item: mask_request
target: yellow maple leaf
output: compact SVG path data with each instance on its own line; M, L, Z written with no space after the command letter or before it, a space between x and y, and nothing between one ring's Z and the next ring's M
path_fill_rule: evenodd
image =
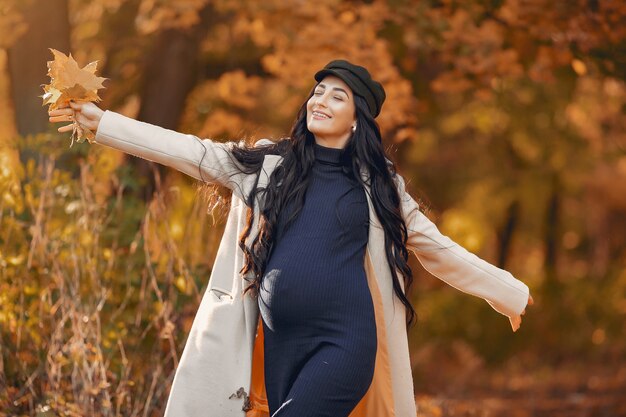
M68 56L57 50L49 48L54 56L54 61L47 61L48 72L47 74L51 79L50 84L42 85L45 94L38 96L43 98L43 105L50 105L49 110L53 110L61 107L67 107L70 101L83 101L98 102L102 99L97 95L97 90L104 87L101 83L108 78L100 77L96 76L97 61L93 61L82 68L81 69L70 53ZM79 136L77 142L81 142L86 138L91 142L95 135L89 130L81 126L74 120L74 129L72 133L72 145L76 134Z
M45 93L42 97L44 98L44 102L43 105L50 104L54 105L55 107L54 108L58 107L56 103L58 99L62 94L62 92L55 88L49 85L44 85L44 89ZM51 109L52 111L52 107L51 105Z

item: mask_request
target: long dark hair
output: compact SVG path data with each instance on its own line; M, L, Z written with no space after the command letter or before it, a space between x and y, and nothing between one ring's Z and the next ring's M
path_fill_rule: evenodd
M246 197L247 213L247 225L240 235L238 244L245 256L245 264L239 272L244 276L252 271L252 278L244 278L250 283L244 290L244 294L250 291L258 297L263 275L273 247L279 215L282 209L292 202L294 207L285 224L285 228L294 220L302 209L312 167L315 159L313 145L315 141L314 136L306 126L307 102L314 93L315 85L300 108L289 136L271 144L254 146L242 140L230 147L231 153L246 173L259 173L266 154L281 155L282 161L271 173L267 187L257 187ZM394 291L408 310L407 326L411 326L417 318L417 314L402 290L397 272L401 273L407 295L413 280L412 270L408 264L408 251L406 246L408 234L406 225L401 214L399 193L394 182L396 174L395 164L386 158L379 126L369 112L366 101L358 95L353 95L356 109L357 128L345 146L341 157L346 175L363 186L367 183L371 191L370 196L377 216L384 229L386 257L392 274ZM254 206L258 193L263 206L259 208L258 232L249 248L245 243L251 233L254 220ZM366 182L360 177L361 166L366 168Z

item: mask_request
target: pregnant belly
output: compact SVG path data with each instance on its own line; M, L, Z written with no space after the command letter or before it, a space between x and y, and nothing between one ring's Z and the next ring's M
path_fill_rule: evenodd
M287 266L269 265L263 279L259 294L259 307L263 320L269 328L275 331L296 327L329 330L347 322L354 323L355 317L360 314L366 316L374 310L364 270L362 265L356 265L352 268L345 268L335 271L327 271L321 265L313 268L291 263Z

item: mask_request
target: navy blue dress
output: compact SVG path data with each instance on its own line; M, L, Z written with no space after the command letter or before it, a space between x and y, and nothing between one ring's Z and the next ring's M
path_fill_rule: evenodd
M279 216L276 241L262 280L258 300L264 333L265 386L271 417L347 417L368 390L373 378L377 343L374 308L364 268L364 259L368 236L369 212L364 188L344 174L340 161L341 149L327 147L314 143L315 161L303 208L297 218L285 230L284 223L290 209L284 209Z

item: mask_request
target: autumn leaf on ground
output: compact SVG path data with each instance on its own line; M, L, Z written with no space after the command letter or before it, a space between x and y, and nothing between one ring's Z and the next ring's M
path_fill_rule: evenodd
M41 85L46 93L39 97L43 98L43 105L50 105L49 110L53 110L62 107L68 106L70 101L83 101L98 102L102 99L97 95L97 90L104 87L101 83L108 78L95 76L97 61L93 61L81 69L70 53L69 57L61 52L52 48L48 48L52 51L55 60L47 62L48 70L47 74L51 80L50 84ZM87 139L91 143L95 136L93 132L81 126L74 120L73 124L74 128L71 136L72 140L71 147L74 141L75 135L78 135L77 142L81 142Z

